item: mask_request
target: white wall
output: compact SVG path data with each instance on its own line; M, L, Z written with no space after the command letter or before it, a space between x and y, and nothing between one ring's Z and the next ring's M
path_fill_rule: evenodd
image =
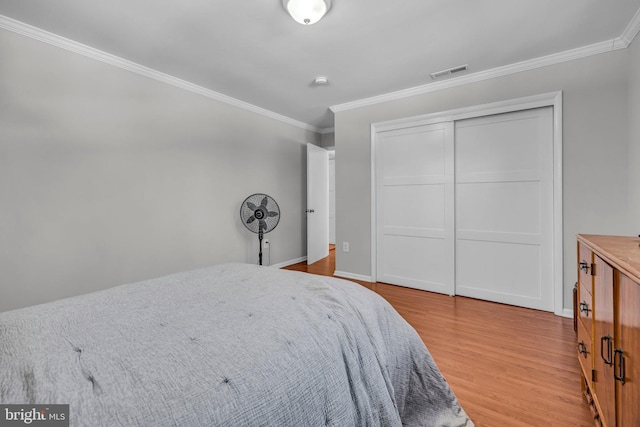
M332 132L328 132L330 133L325 133L321 134L320 146L324 148L332 149L335 145L335 134Z
M577 233L612 234L624 234L628 229L628 182L627 163L628 145L627 84L629 69L628 52L621 50L457 87L365 107L337 112L335 118L336 178L337 233L336 270L356 275L370 276L371 272L371 229L370 216L361 214L371 209L370 132L371 123L449 110L560 90L563 91L563 119L564 267L564 307L571 308L571 291L576 279L575 256L575 237ZM343 241L350 241L350 253L343 253L340 246Z
M20 307L183 270L229 261L257 263L258 237L244 228L239 219L239 207L244 198L255 192L267 192L277 200L282 211L281 223L270 235L272 264L304 257L306 250L306 219L303 214L306 196L306 142L320 143L317 134L170 86L5 30L0 30L0 281L0 311Z

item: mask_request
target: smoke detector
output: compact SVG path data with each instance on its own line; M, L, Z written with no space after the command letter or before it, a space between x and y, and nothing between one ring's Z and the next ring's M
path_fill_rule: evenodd
M317 86L323 86L328 85L328 81L327 77L323 76L319 76L315 78L314 83Z

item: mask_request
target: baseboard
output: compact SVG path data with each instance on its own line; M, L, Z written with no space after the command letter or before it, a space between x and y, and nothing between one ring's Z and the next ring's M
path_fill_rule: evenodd
M562 313L562 317L569 318L573 318L573 309L569 308L564 308Z
M363 281L367 282L371 282L373 281L371 276L368 276L362 275L346 272L336 270L333 274L335 275L333 276L349 279Z
M304 256L299 258L275 264L269 266L275 268L279 269L308 260L306 256Z

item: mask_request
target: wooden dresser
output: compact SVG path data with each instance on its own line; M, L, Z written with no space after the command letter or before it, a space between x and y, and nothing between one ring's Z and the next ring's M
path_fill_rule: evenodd
M640 427L640 238L596 235L578 235L577 241L578 261L578 318L577 322L578 340L577 351L583 376L582 389L585 399L591 407L596 424L608 427Z

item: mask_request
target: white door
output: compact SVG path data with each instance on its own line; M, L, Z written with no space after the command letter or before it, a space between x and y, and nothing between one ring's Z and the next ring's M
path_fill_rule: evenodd
M335 245L336 241L336 222L335 199L335 151L329 151L329 243Z
M375 147L376 181L376 213L377 281L454 295L454 218L453 123L446 122L378 133Z
M456 264L456 294L553 312L553 120L551 107L516 112L455 121Z
M307 144L307 256L307 263L311 264L329 255L329 184L328 151L312 144Z

